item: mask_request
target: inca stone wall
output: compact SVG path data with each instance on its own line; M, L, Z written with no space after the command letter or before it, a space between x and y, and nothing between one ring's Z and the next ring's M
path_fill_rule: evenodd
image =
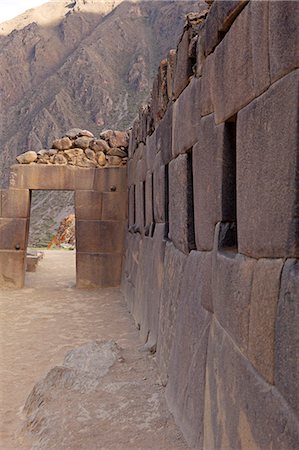
M125 229L127 220L127 204L126 167L128 136L126 132L108 130L101 135L101 139L96 139L88 130L72 129L61 138L54 141L52 149L38 152L29 151L17 157L19 164L12 166L10 176L10 189L0 191L0 287L20 288L24 286L26 263L26 254L29 230L31 195L31 190L69 190L75 192L76 275L76 284L77 288L116 287L120 286L124 248Z
M214 1L206 14L190 15L177 48L160 65L149 104L142 107L133 127L129 148L128 176L129 220L125 266L122 285L128 304L148 348L156 353L169 405L190 446L200 449L262 449L289 450L298 448L299 436L299 215L298 91L299 65L298 43L299 4L295 2Z

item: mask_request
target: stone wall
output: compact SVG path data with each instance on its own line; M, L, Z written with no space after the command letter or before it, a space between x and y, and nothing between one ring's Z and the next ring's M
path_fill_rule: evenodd
M299 66L298 44L299 4L295 2L213 1L208 12L189 16L177 49L161 62L149 103L141 108L130 137L128 171L129 224L122 287L146 347L156 353L169 406L191 447L202 449L296 449L299 441L299 260L299 213L298 92Z
M108 287L116 287L120 286L123 259L125 231L127 219L126 167L113 167L93 168L83 168L73 165L39 164L34 163L21 164L12 166L10 176L10 189L0 191L0 286L19 288L24 286L26 252L29 232L31 190L70 190L75 192L75 213L76 221L75 225L76 241L76 287L81 288Z

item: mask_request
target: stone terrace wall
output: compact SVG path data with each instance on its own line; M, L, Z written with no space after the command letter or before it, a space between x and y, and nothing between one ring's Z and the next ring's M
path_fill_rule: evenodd
M122 286L129 306L148 349L156 353L169 405L189 444L198 449L296 449L299 441L299 344L299 227L298 80L298 44L299 4L295 2L226 1L213 3L207 15L190 15L178 46L161 64L153 88L151 102L140 109L139 118L135 121L130 139L128 168L129 222L125 267Z

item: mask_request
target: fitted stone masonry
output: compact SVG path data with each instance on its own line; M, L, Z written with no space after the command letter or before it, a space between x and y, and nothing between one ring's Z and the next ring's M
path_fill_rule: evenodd
M208 12L189 15L178 46L167 56L167 73L159 70L149 104L143 106L133 125L128 153L128 180L130 223L126 239L126 254L122 285L127 302L146 346L157 351L157 359L169 406L191 448L209 450L231 449L238 450L297 450L299 439L298 400L299 372L299 205L298 160L299 3L278 1L218 1L212 1Z
M30 215L30 199L32 190L71 190L75 192L76 240L76 284L77 288L115 287L120 286L122 262L124 249L124 236L127 218L126 167L88 168L82 168L66 165L60 166L31 164L12 165L10 179L10 189L0 191L0 286L19 288L23 287L24 283Z

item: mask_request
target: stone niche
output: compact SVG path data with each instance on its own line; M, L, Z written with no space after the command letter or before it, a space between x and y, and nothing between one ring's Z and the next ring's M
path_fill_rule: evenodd
M120 285L125 231L127 218L126 167L84 168L66 165L55 165L19 164L11 167L9 190L0 190L0 286L16 288L22 288L24 284L27 246L29 230L31 190L71 190L75 192L76 237L76 288L116 287Z

